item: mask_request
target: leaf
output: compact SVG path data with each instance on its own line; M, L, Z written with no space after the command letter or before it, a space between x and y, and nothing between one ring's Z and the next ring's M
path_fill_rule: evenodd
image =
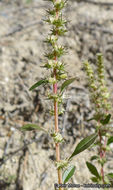
M108 178L109 178L113 179L113 173L109 173L107 174Z
M94 183L98 182L98 178L94 177L91 177L91 179Z
M87 137L86 137L80 141L80 142L76 147L74 151L70 157L69 159L70 159L74 156L78 154L86 149L94 142L98 135L99 134L95 133L91 135Z
M113 173L109 173L106 175L108 178L108 179L113 186Z
M73 175L75 171L75 165L74 167L73 165L69 167L64 171L63 176L63 183L67 183L68 181Z
M87 121L95 120L95 117L88 119Z
M99 119L103 116L102 115L98 115L100 114L96 115L93 117L87 120L88 121L95 120L96 121L101 120Z
M31 86L29 90L30 90L30 91L34 89L42 84L47 83L47 80L43 79L37 82L33 85Z
M104 177L105 184L109 184L108 188L109 186L110 188L110 180L108 176L107 175L105 176Z
M112 142L113 144L113 136L112 136L108 138L107 145L111 144Z
M89 170L92 174L98 178L100 178L100 176L95 166L89 162L86 162L86 164Z
M99 113L95 115L94 116L94 120L99 121L100 121L100 120L103 116L103 114Z
M27 131L38 130L42 131L47 132L44 128L37 126L39 125L33 124L27 124L21 127L22 132L23 131Z
M100 157L95 155L91 157L90 161L91 161L99 159L99 158Z
M104 120L100 120L100 122L104 125L108 124L110 120L111 116L111 114L108 114Z
M74 82L76 78L72 78L68 80L67 80L62 84L61 88L61 92L69 85L73 82Z

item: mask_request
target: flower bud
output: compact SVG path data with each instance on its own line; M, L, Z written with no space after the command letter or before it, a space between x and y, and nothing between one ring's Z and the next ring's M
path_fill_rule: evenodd
M60 79L66 79L67 78L67 74L61 74L60 77Z
M56 19L52 16L50 16L49 18L51 25L54 21Z
M60 62L59 60L57 63L57 66L61 66L62 64L61 60Z
M56 41L58 39L55 35L51 35L51 40Z
M60 109L58 113L59 115L64 113L65 109L63 107L61 110Z
M110 136L109 132L108 134L107 132L105 136L109 138Z
M57 46L59 45L55 45L54 48L56 51L57 51L59 47Z
M61 160L58 162L56 162L56 165L57 169L62 169L68 166L69 162L68 160Z
M54 0L55 5L56 4L59 4L63 1L61 0Z
M94 90L98 88L96 86L93 82L90 86L92 86L90 87L94 89Z
M56 61L52 60L49 60L48 63L48 64L51 68L55 68L54 67Z
M63 142L63 138L61 134L59 133L54 133L51 135L53 138L55 143L58 143Z
M106 93L104 97L107 98L109 98L110 94L108 93Z
M105 150L106 148L106 151L111 151L111 148L108 146L106 146Z
M55 84L57 82L55 78L50 77L48 80L49 83L51 84Z
M107 98L105 99L109 98L110 94L109 93L106 93L102 94L103 98Z

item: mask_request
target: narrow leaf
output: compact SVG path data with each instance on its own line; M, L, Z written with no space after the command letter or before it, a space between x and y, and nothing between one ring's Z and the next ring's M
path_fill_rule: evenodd
M111 144L112 142L113 144L113 136L112 136L108 138L107 145Z
M95 115L94 116L94 120L99 121L100 121L103 116L103 114L99 113Z
M110 186L110 180L111 180L107 175L105 176L104 177L105 184L109 184ZM108 187L110 187L109 185Z
M92 156L90 160L92 161L95 160L99 159L99 156L93 155L95 156Z
M113 173L109 173L106 175L108 178L109 184L112 184L113 186Z
M38 130L42 131L47 132L44 128L37 126L39 125L33 124L27 124L23 126L22 126L21 130L23 131L27 131Z
M88 119L87 121L95 120L94 116L93 118Z
M113 173L109 173L107 174L108 178L109 178L113 179Z
M47 83L47 80L43 79L37 82L33 85L31 86L29 90L30 90L30 91L34 89L42 84Z
M91 177L91 179L94 183L98 182L98 178L96 177Z
M95 115L93 118L86 120L89 121L93 120L97 121L101 119L102 115L101 114L97 114L99 115Z
M69 85L76 80L76 78L72 78L68 80L67 80L62 84L61 88L61 92Z
M100 176L95 166L89 162L86 162L86 164L89 170L92 174L98 178L100 178Z
M105 125L109 123L111 116L111 114L108 114L105 119L100 121L103 125Z
M70 157L69 159L70 159L76 155L83 151L89 147L90 147L91 144L93 144L98 135L99 134L95 133L91 135L87 137L86 137L82 140L80 142L76 147L74 151Z
M63 183L67 183L69 180L74 174L75 170L75 165L74 167L73 165L69 167L64 171L63 176Z

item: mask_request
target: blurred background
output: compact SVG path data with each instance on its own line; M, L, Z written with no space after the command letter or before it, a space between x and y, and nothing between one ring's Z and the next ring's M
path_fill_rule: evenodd
M53 141L48 135L41 132L29 132L23 133L20 129L25 123L35 123L48 129L52 129L54 125L53 117L50 116L49 111L51 107L51 103L45 98L48 91L47 87L40 87L32 92L28 90L30 86L48 74L44 68L39 67L42 65L47 48L43 41L44 41L50 29L50 27L42 21L45 19L47 9L50 5L49 1L39 0L0 0L0 190L54 190L54 183L57 183L57 173L54 165L55 157L55 149ZM104 60L106 71L106 77L111 96L111 104L113 99L113 0L69 0L64 12L65 18L70 21L67 26L69 32L61 40L62 43L68 47L68 53L64 57L64 61L67 65L66 68L69 73L69 77L73 77L77 76L78 80L73 83L66 91L64 105L66 111L64 115L59 117L59 124L62 135L66 138L66 143L62 144L61 149L62 160L63 159L69 156L78 142L84 137L94 132L94 123L86 121L94 114L92 106L90 103L87 82L83 69L82 62L87 59L92 63L95 69L96 59L96 53L101 52L104 56ZM90 183L89 178L91 177L85 163L86 159L88 161L91 155L95 154L95 150L91 149L89 152L88 149L74 158L73 163L76 167L76 172L71 182L72 183ZM106 166L106 170L113 172L113 150L109 155L109 161Z

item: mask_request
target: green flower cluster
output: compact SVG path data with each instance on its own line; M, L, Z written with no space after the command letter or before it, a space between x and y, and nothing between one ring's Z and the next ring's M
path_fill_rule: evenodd
M66 26L67 21L64 19L63 18L61 11L64 7L66 5L66 1L64 0L48 0L51 1L53 6L52 9L47 10L47 19L44 21L51 25L51 31L45 41L47 44L49 48L47 53L45 54L46 60L43 66L45 68L49 70L50 70L50 76L45 80L51 85L57 85L59 81L68 79L67 78L67 73L64 68L64 64L60 59L66 52L66 47L58 43L59 37L63 35L67 32L66 28L65 24ZM63 94L57 92L57 94L48 94L48 99L52 99L58 103L58 110L59 114L63 113L62 109L63 110L64 110L61 105L63 102L63 98L62 96ZM53 113L52 109L51 112L52 113Z
M67 167L69 163L69 161L67 160L61 160L58 162L56 162L56 165L57 169L62 169Z
M109 112L110 107L110 103L108 101L109 97L109 93L107 88L106 85L105 79L105 75L104 71L105 71L104 67L103 58L102 54L98 53L100 54L97 54L97 75L95 74L93 69L92 68L91 64L87 61L83 62L84 66L87 76L89 84L89 89L91 93L91 100L95 107L96 114L98 118L98 119L104 116L104 114L105 116L108 110Z
M74 82L76 78L66 79L68 78L67 73L65 69L65 65L61 58L66 52L67 51L66 47L59 43L59 40L60 36L64 35L67 31L65 26L67 22L63 17L62 12L62 10L65 6L67 2L67 0L46 0L49 1L52 3L52 8L46 11L47 13L47 19L44 21L51 25L51 29L50 32L44 42L48 45L48 49L46 53L45 54L45 60L42 66L48 70L49 70L49 74L48 77L44 78L37 82L33 85L31 87L29 90L33 90L40 86L41 85L47 85L45 84L53 85L53 91L52 93L48 93L48 99L54 100L53 101L55 106L55 101L57 104L56 108L57 106L58 115L62 114L64 113L63 102L63 98L64 89L68 86L73 82ZM55 112L53 109L49 111L52 115L56 113ZM60 86L59 84L60 81Z
M97 67L98 77L98 81L99 97L101 104L100 103L102 110L103 108L106 112L109 111L109 110L111 106L109 102L108 104L108 100L110 95L106 86L105 77L105 72L104 72L105 70L103 62L103 58L102 54L97 54L97 60L98 64Z
M93 182L106 184L110 184L109 176L112 176L113 179L113 173L105 174L104 170L104 166L107 161L106 156L106 152L110 151L111 150L109 145L113 142L113 136L111 136L111 130L109 126L109 125L111 118L110 110L111 106L109 102L109 94L108 90L106 86L105 77L105 70L103 62L103 57L101 53L97 54L97 68L96 70L97 76L94 72L89 62L87 61L84 62L84 67L88 78L90 93L91 91L91 100L95 107L95 112L96 112L93 118L89 119L91 120L95 120L96 122L96 126L95 130L98 135L98 138L93 146L95 146L95 144L98 148L98 156L95 156L95 155L91 157L91 161L96 160L100 165L101 167L100 174L94 165L88 162L86 163L89 170L95 177L90 178Z
M55 143L59 143L64 142L64 140L61 134L59 133L54 132L54 133L51 134L51 136L52 136Z

